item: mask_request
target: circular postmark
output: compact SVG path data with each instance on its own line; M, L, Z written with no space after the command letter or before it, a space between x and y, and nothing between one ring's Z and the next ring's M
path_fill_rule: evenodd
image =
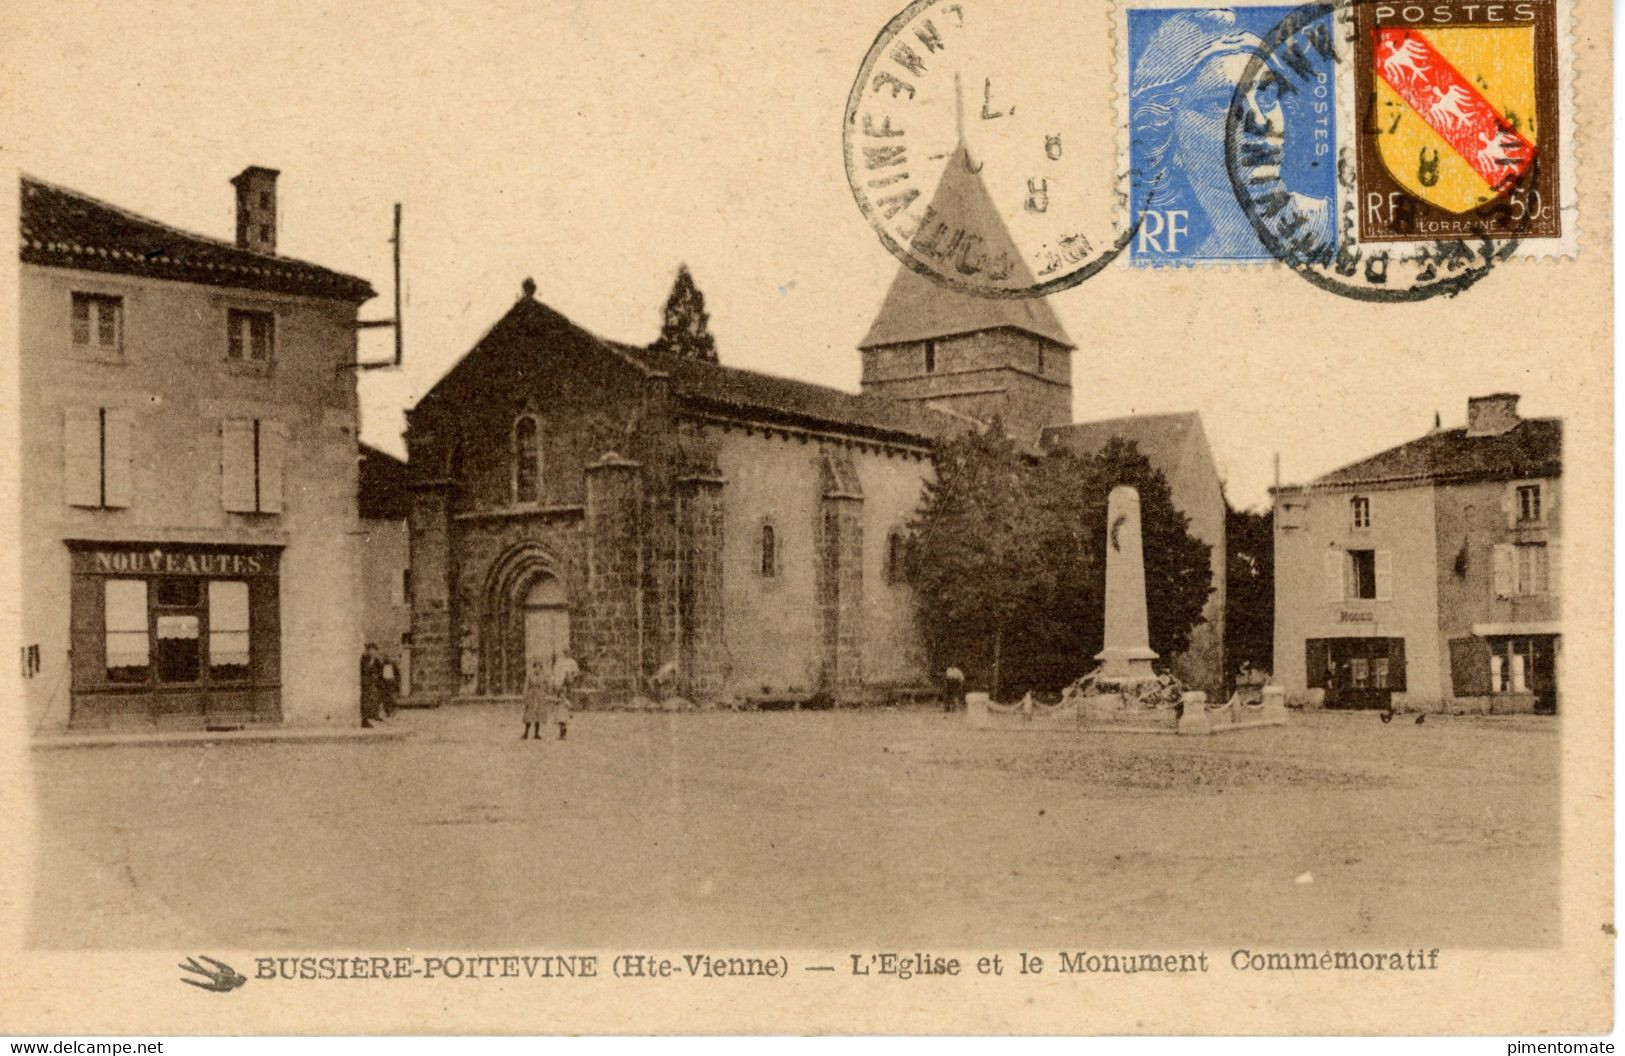
M1086 65L1086 56L1109 47L1099 16L1065 0L915 0L885 26L868 51L848 98L843 130L846 173L855 200L888 251L913 270L951 289L986 297L1033 297L1075 286L1103 269L1130 243L1135 231L1119 232L1118 216L1126 197L1117 186L1116 136L1109 108L1081 105L1111 63L1104 57L1096 70Z
M1402 194L1368 195L1360 177L1376 155L1365 142L1393 131L1379 111L1377 89L1361 92L1360 71L1375 72L1373 49L1388 46L1376 16L1395 6L1367 0L1327 0L1294 7L1265 37L1240 76L1226 119L1224 156L1232 189L1254 231L1273 257L1317 287L1360 301L1395 303L1456 296L1485 278L1496 265L1517 253L1520 233L1533 229L1537 216L1522 204L1538 195L1541 165L1532 144L1475 92L1490 143L1501 151L1477 199L1453 213L1448 225L1419 222ZM1345 132L1336 145L1339 204L1331 236L1305 223L1288 181L1283 178L1281 131L1271 119L1272 102L1288 92L1323 98ZM1362 222L1361 209L1388 213L1386 236L1372 236ZM1428 184L1428 164L1437 165L1438 150L1429 160L1424 149L1420 182ZM1426 101L1436 102L1450 87L1428 84ZM1443 126L1459 139L1460 121ZM1449 231L1447 237L1428 237L1433 230Z

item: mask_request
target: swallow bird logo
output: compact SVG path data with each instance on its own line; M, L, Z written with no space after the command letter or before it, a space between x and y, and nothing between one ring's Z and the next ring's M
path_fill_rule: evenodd
M207 981L182 976L180 981L212 992L227 993L242 986L248 980L230 966L204 954L197 957L189 957L185 963L178 965L183 971L195 973ZM198 962L207 962L207 966Z

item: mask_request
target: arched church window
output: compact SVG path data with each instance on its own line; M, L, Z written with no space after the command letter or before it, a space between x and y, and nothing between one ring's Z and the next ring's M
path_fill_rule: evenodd
M892 586L906 582L907 572L907 540L901 531L894 530L888 534L885 555L885 581Z
M518 419L514 428L514 500L518 503L533 503L539 501L540 483L540 456L538 422L533 416L525 415Z
M773 578L777 575L778 565L778 545L775 526L769 522L761 525L759 553L759 574L765 578Z

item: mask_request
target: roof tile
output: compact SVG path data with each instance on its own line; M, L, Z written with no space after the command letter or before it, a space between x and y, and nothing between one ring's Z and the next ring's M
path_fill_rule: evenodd
M26 176L21 178L20 259L26 263L345 300L359 303L376 295L367 280L291 258L254 252L228 243L178 229L61 186Z

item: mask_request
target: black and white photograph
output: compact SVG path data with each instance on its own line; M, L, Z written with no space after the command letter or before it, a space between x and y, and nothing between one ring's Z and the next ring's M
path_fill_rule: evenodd
M0 1031L20 1038L213 1035L1604 1035L1613 1027L1613 482L1611 28L1602 0L1190 4L1187 0L836 0L806 5L461 2L430 4L68 0L0 14L16 252L0 384L0 492L15 535L0 566L13 675L0 685L0 810L10 851L0 873Z

